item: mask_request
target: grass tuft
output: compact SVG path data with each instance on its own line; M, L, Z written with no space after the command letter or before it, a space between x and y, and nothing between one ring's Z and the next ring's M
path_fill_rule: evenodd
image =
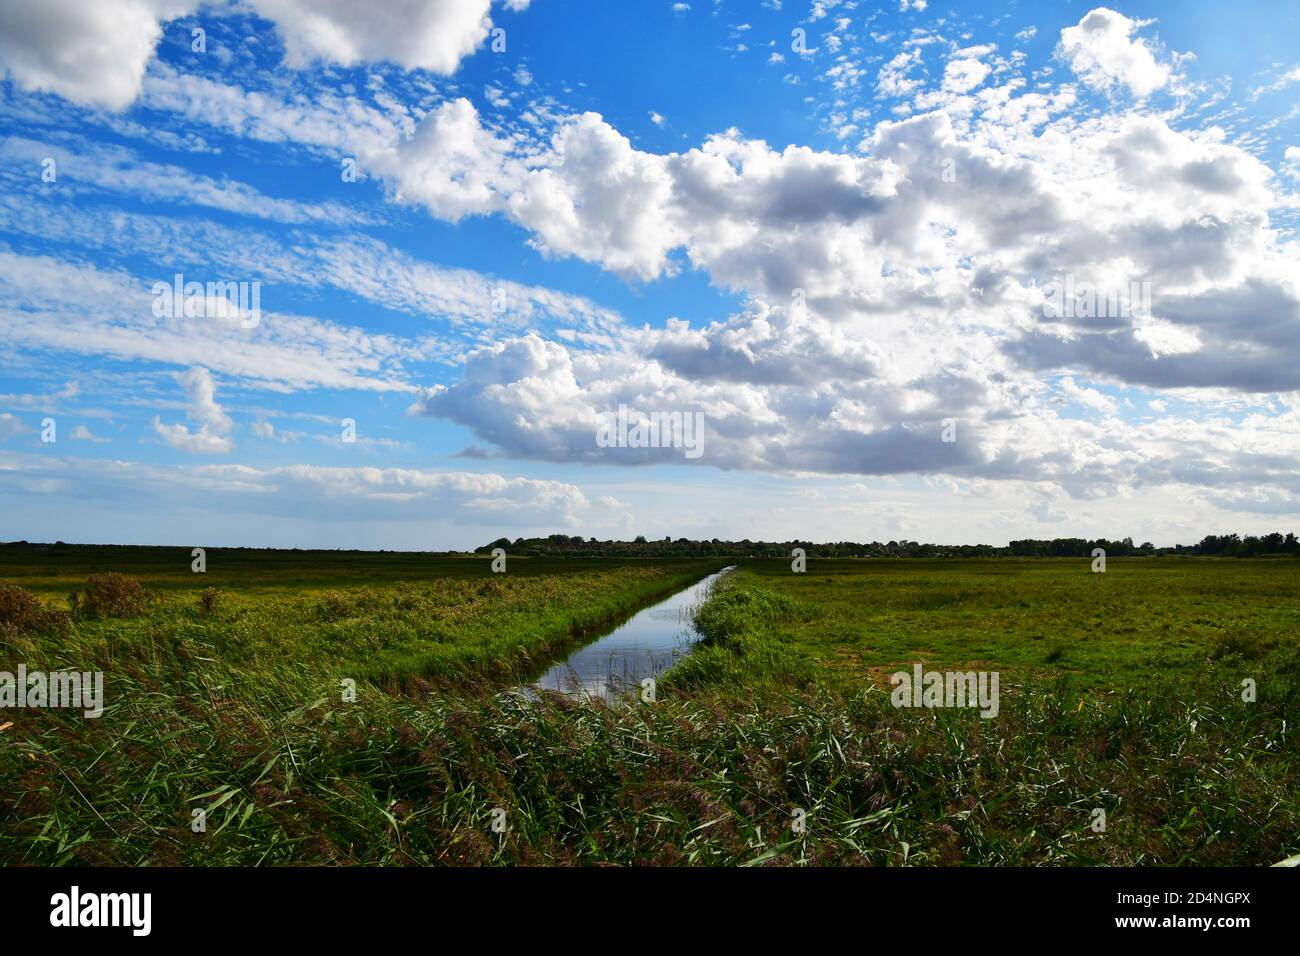
M154 599L138 579L114 572L91 575L82 589L73 592L69 600L74 615L93 618L108 618L137 617L143 615Z

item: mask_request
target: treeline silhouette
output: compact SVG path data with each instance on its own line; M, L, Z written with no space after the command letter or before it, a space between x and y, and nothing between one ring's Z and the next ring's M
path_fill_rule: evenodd
M509 554L529 556L652 557L789 557L794 548L803 548L808 557L910 557L914 558L1003 556L1016 557L1086 557L1099 547L1110 557L1172 555L1211 555L1241 557L1300 554L1300 543L1295 534L1274 532L1266 535L1207 535L1198 544L1157 547L1149 541L1138 545L1129 536L1119 540L1072 538L1014 540L1004 547L983 544L967 545L940 545L905 540L867 543L849 542L820 543L797 540L778 542L744 540L647 539L642 535L629 542L553 534L543 538L500 538L475 550L476 554L487 554L500 547Z

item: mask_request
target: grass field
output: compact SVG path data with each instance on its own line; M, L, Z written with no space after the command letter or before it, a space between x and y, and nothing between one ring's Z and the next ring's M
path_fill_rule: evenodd
M509 559L506 574L493 574L488 559L389 553L208 550L204 574L193 573L189 549L115 548L100 550L70 549L62 555L45 551L34 562L20 550L0 550L0 581L24 587L51 605L65 606L65 598L99 571L124 572L142 581L155 599L144 614L86 616L77 622L78 647L105 661L192 645L206 655L254 673L263 663L294 664L388 685L408 681L463 685L479 681L502 682L525 673L649 600L670 594L718 567L717 562L558 561L526 558ZM36 639L21 645L30 662L62 645Z
M578 704L560 697L532 701L500 690L637 607L716 570L719 563L510 558L506 575L491 574L488 559L334 552L208 551L208 572L194 575L183 549L0 549L0 579L41 599L35 612L7 591L0 622L0 668L104 670L108 709L96 720L70 710L0 710L0 862L8 864L564 863L1063 864L1271 864L1300 852L1300 771L1294 729L1300 706L1300 608L1295 560L1137 558L1111 561L1106 574L1090 574L1087 560L813 561L797 576L786 562L747 561L698 613L703 643L663 679L656 703ZM1003 681L999 716L986 720L970 709L911 710L890 706L888 673L918 663L932 669L999 670ZM86 580L105 571L135 576L150 593L143 598L89 588ZM356 702L341 699L341 677L358 681ZM1256 682L1256 700L1242 700L1245 678ZM204 811L207 829L196 833L194 810Z
M792 603L764 642L779 649L792 671L835 686L855 686L865 679L885 682L889 673L917 662L939 669L1001 670L1004 680L1055 680L1066 676L1076 689L1117 690L1201 671L1207 661L1232 662L1235 674L1263 682L1294 659L1300 647L1300 562L1291 559L1135 558L1109 560L1106 573L1091 573L1091 559L998 559L970 560L814 561L803 574L791 574L789 561L748 561L735 583L739 592L767 592ZM736 684L750 683L757 677L752 666L740 665L731 676ZM702 655L681 670L702 668L708 655Z

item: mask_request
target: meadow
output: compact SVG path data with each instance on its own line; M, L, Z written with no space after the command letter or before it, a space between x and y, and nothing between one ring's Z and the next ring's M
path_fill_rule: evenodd
M1294 729L1300 702L1300 613L1295 559L1132 558L1112 560L1103 575L1078 559L810 560L806 574L791 574L789 561L510 558L506 574L492 574L488 558L379 553L208 551L206 574L192 574L188 550L3 546L0 560L0 668L104 670L108 706L97 720L69 710L0 710L0 864L803 864L1264 865L1300 854L1300 770ZM741 564L697 614L702 643L662 679L654 703L588 704L550 695L534 700L510 690L520 679L642 606L726 564ZM890 706L888 675L913 666L1001 672L1003 702L995 720L966 709L908 710ZM354 702L340 691L344 677L356 682Z
M769 647L779 649L790 672L769 674L716 653L698 654L678 672L703 671L711 659L730 674L711 674L709 680L745 684L771 677L783 682L815 672L817 682L849 688L868 678L883 683L891 672L918 662L945 669L1001 671L1005 680L1066 681L1080 691L1118 690L1202 672L1208 662L1231 664L1233 677L1265 683L1293 666L1300 649L1300 562L1293 558L1225 559L1181 557L1110 558L1105 573L1091 573L1091 559L1006 558L963 560L811 561L805 574L793 574L788 560L745 561L736 591L782 601L789 607L775 627L763 628L757 604L748 614L747 630L760 634Z
M190 550L171 548L55 548L32 555L29 549L0 549L0 581L27 589L48 605L60 607L98 573L123 573L150 592L141 613L123 613L120 607L76 616L77 649L103 661L176 651L189 645L254 677L263 662L318 668L391 688L406 682L463 686L517 679L639 606L672 593L716 568L715 563L696 560L654 562L510 558L505 574L492 573L489 560L456 556L326 551L207 550L203 574L193 572ZM37 640L21 646L31 660L57 650L60 644Z

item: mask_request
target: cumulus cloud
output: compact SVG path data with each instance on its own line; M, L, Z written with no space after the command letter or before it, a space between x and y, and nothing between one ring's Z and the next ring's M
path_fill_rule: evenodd
M1111 398L1092 388L1080 387L1071 376L1064 376L1060 382L1060 388L1064 396L1069 400L1094 411L1100 412L1105 415L1115 415L1117 411L1117 403Z
M427 116L411 138L370 158L370 167L393 184L397 199L421 203L435 215L455 222L465 215L502 212L534 233L533 244L546 255L578 257L599 263L629 279L649 279L673 270L666 253L684 239L659 213L671 202L672 185L667 158L635 149L627 138L593 112L563 118L540 155L537 150L485 127L476 108L462 97L443 104Z
M505 172L504 168L510 145L482 126L477 110L467 99L460 98L442 104L425 117L413 136L394 149L374 156L369 161L370 169L394 183L396 200L421 203L435 216L455 223L466 215L487 213L501 209Z
M76 0L43 0L39 3L7 3L0 5L0 63L20 86L31 90L52 92L78 103L94 104L118 111L133 102L141 90L143 75L161 36L163 22L193 12L198 0L102 0L89 4Z
M232 421L215 399L215 385L208 369L195 366L177 378L185 388L190 402L189 417L199 428L192 432L184 423L164 424L157 415L151 422L155 433L173 448L192 453L223 454L233 449L233 442L228 436L233 427Z
M984 63L976 59L957 59L951 61L946 65L942 86L945 91L955 93L966 93L980 85L989 74L990 68Z
M1148 22L1133 20L1103 6L1090 11L1076 25L1062 29L1058 52L1085 84L1097 89L1107 89L1117 84L1125 86L1137 97L1141 98L1166 85L1170 77L1169 67L1158 62L1149 43L1131 35Z
M435 2L428 0L393 0L380 4L359 4L346 0L249 0L258 13L275 23L284 40L287 64L298 69L318 59L349 66L364 61L390 60L408 69L421 68L446 75L455 72L461 60L479 46L491 31L490 0L462 0Z
M120 110L135 102L166 22L194 13L201 0L43 0L39 3L7 3L0 6L0 64L25 89L53 92L75 102ZM423 69L448 76L487 39L493 28L490 0L391 0L378 4L359 4L346 0L249 0L252 10L273 23L284 44L286 65L299 69L320 62L350 66L362 62L391 61L409 70ZM504 7L513 11L525 10L530 0L505 0Z
M411 411L446 418L470 427L480 438L523 458L632 465L684 460L681 448L602 447L596 440L601 423L621 405L643 414L705 414L704 464L729 469L877 474L963 467L980 454L975 440L960 444L941 441L942 420L961 395L945 384L940 395L908 404L904 390L892 390L876 379L870 356L855 353L846 342L843 355L829 354L834 341L822 341L810 329L802 338L782 335L784 319L769 311L696 334L677 322L664 331L646 330L635 348L616 352L586 353L532 336L506 341L471 353L461 383L428 389ZM807 375L828 383L810 390ZM845 380L856 373L865 377L854 386ZM964 388L978 390L979 382L971 380Z
M922 85L923 80L912 75L912 71L921 64L921 52L919 48L914 48L908 51L903 51L897 54L880 69L877 76L877 93L883 97L899 97L908 95Z
M599 261L617 273L635 278L651 278L670 269L666 252L680 242L680 233L660 215L672 200L672 183L664 158L634 149L626 138L594 113L585 113L565 123L555 135L544 167L529 170L508 204L512 218L536 233L536 242L545 252Z
M1289 176L1300 178L1300 147L1294 146L1288 146L1285 150L1284 154L1285 164L1285 170Z
M940 472L982 479L1033 479L1092 494L1079 466L1084 447L1115 465L1115 482L1152 482L1187 473L1171 438L1119 421L1117 404L1094 385L1117 382L1159 388L1289 391L1300 389L1300 297L1296 246L1270 227L1268 212L1278 200L1269 168L1215 130L1175 130L1161 117L1134 113L1066 116L1070 94L1021 93L1013 87L961 122L945 111L878 125L856 156L791 147L779 151L731 131L683 153L660 155L637 151L589 113L568 134L606 145L615 167L642 171L623 179L618 203L571 206L601 222L568 231L602 236L600 244L556 243L539 219L533 240L622 272L670 275L676 249L717 284L745 294L745 310L703 326L673 319L662 330L623 331L609 348L580 349L536 336L510 338L471 353L461 382L427 390L413 410L459 422L506 454L550 460L640 462L673 460L670 450L600 449L593 440L599 417L622 403L645 411L702 410L709 425L705 464L728 468L836 474ZM1067 279L1101 295L1124 292L1125 310L1049 313L1041 281ZM1107 430L1059 414L1044 379L1062 371L1061 395L1107 417ZM532 159L555 193L580 198L587 184L542 153ZM505 172L496 179L509 194L500 209L509 216L531 181ZM1207 431L1203 441L1222 459L1230 433ZM942 443L942 422L957 420L960 442ZM1196 474L1197 480L1224 480L1216 470Z
M990 73L992 69L979 57L989 51L987 47L969 51L961 51L961 55L956 56L946 64L941 88L947 92L961 94L968 93L983 83Z

